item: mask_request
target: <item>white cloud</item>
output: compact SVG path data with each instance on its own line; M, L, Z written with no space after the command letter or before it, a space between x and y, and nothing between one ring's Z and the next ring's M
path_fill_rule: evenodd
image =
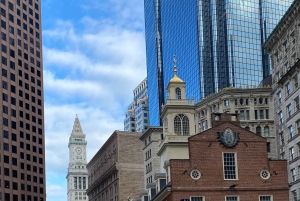
M87 159L90 160L114 130L123 130L123 122L127 105L132 101L133 95L132 91L146 76L146 68L143 13L143 1L137 0L126 1L122 0L81 0L75 4L80 4L86 14L76 21L72 19L59 19L59 15L54 17L58 19L43 31L43 45L45 104L45 118L47 189L47 201L54 201L66 200L66 177L69 159L68 142L76 114L78 115L88 143L87 148ZM46 0L47 5L55 5L55 0ZM89 11L99 13L99 15L90 15Z

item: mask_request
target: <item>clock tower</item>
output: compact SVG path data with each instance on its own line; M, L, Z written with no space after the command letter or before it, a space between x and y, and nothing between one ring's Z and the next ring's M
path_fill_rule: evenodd
M69 150L69 160L68 173L66 177L67 179L68 191L67 193L68 197L68 201L78 201L82 200L87 201L88 197L86 193L86 189L88 188L88 172L86 167L87 163L86 154L86 147L87 143L85 139L85 135L82 130L79 119L76 115L72 132L70 137L68 146Z

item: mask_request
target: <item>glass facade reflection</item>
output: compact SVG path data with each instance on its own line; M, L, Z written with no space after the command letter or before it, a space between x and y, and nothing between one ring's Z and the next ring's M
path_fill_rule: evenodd
M154 126L160 124L160 107L164 102L166 98L166 86L173 75L173 71L172 58L175 53L177 57L178 76L187 83L187 98L194 97L195 101L199 101L202 98L223 88L231 86L236 87L242 87L258 85L262 79L270 74L270 60L268 54L263 50L262 45L292 2L292 0L176 0L144 0L145 4L145 25L146 43L148 84L150 124Z

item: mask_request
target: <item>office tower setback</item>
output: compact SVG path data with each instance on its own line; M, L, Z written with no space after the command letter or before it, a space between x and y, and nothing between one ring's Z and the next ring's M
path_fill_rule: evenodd
M0 195L0 200L11 201L19 200L34 201L46 201L45 176L45 154L43 92L42 41L41 10L41 0L0 0L1 14L1 83L2 101L1 123L2 134L0 137Z
M184 1L178 0L144 0L145 4L145 27L147 62L147 73L148 83L150 126L161 125L160 117L161 106L167 98L165 92L166 86L172 75L171 65L173 54L177 55L179 76L189 84L186 90L187 97L194 97L195 102L201 100L200 99L221 89L229 86L236 87L257 86L263 78L269 77L270 72L270 65L268 53L261 47L264 42L293 0L243 0L239 1L231 0L218 0L214 1L206 0L188 0Z

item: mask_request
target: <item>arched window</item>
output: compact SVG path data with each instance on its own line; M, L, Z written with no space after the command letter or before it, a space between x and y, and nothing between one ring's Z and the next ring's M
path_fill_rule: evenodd
M264 128L264 135L265 137L269 137L270 135L269 128L270 127L266 126Z
M261 128L262 127L258 126L256 128L256 133L257 135L261 135Z
M188 120L187 116L184 116L182 120L182 131L183 135L187 136L190 135L189 128L189 118Z
M179 116L176 116L174 120L174 130L175 134L180 135L181 133L181 120Z
M181 99L181 89L180 88L176 88L175 91L176 95L176 99Z
M250 127L246 126L248 127L245 127L245 130L250 131Z
M188 117L182 114L177 115L174 119L174 132L178 135L186 135L184 136L190 135L189 125L189 121Z

